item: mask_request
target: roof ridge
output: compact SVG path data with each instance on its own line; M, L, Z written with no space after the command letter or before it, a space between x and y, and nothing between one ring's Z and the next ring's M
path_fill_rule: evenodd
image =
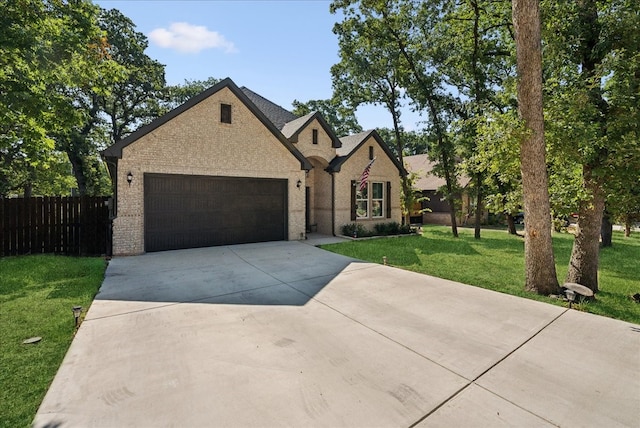
M270 100L245 86L242 86L240 89L244 91L248 91L265 101L273 105L278 107L283 110L289 112L297 117L299 117L289 110L286 109L280 105Z
M288 110L246 87L245 85L238 89L240 89L265 116L280 130L281 130L287 122L291 122L299 117Z

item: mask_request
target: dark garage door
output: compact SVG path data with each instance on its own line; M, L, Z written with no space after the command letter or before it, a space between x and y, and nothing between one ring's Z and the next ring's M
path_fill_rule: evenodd
M157 174L144 174L145 252L245 243L285 240L287 236L287 179L266 179Z

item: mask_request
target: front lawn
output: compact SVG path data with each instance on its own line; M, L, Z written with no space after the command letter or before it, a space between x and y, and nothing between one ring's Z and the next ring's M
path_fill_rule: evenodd
M103 281L106 264L103 258L85 258L48 255L27 256L0 258L0 386L0 427L29 427L34 416L72 340L75 331L72 307L78 304L87 310ZM42 337L38 344L23 344L24 340L32 337Z
M450 228L438 226L424 226L422 236L416 236L354 241L339 244L323 245L323 249L370 262L382 263L382 258L386 256L389 264L400 268L506 293L559 305L566 305L565 302L524 291L524 239L498 230L482 230L482 238L476 241L472 229L459 228L460 238L452 238ZM578 308L589 312L640 324L640 304L634 302L630 295L640 292L640 234L636 233L626 239L621 232L614 232L613 247L602 249L600 259L599 292L595 301L581 304ZM573 243L573 235L557 233L553 235L554 250L557 271L560 284L564 282Z

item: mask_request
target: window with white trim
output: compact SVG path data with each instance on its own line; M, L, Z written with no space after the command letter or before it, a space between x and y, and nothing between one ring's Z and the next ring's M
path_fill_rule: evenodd
M384 183L380 182L372 182L371 185L371 217L376 218L380 218L384 216Z
M368 190L368 182L367 185L361 192L359 189L356 192L356 208L357 218L369 218Z

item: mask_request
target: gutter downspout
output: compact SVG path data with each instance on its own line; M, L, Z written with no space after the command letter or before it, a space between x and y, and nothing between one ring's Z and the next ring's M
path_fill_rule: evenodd
M337 236L335 232L335 174L336 173L332 172L330 173L332 178L331 183L331 193L332 205L331 209L332 217L332 234L334 237Z

